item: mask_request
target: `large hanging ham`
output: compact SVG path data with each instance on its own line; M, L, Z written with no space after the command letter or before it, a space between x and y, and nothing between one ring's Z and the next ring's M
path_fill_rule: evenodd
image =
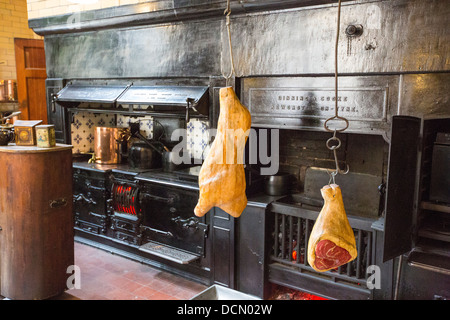
M353 231L349 223L344 207L341 190L339 186L335 184L331 184L323 187L321 193L324 200L324 205L322 208L311 232L308 244L308 263L317 271L322 272L339 267L355 259L357 254L355 239Z
M218 122L217 134L209 152L201 168L199 175L199 180L200 194L198 202L194 210L195 215L200 217L207 213L212 207L218 207L234 217L239 217L247 205L247 198L245 193L246 187L246 183L242 157L251 124L251 118L250 113L245 106L241 104L232 87L220 88L220 112Z

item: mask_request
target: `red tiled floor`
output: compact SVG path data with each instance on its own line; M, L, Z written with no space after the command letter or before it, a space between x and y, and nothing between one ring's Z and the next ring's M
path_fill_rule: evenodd
M80 269L80 289L71 289L55 299L107 300L185 300L189 299L208 287L173 274L159 270L132 260L86 245L75 242L75 263Z

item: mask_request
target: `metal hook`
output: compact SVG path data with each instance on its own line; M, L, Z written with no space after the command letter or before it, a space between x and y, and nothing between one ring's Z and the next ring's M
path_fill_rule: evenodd
M334 158L335 162L336 170L331 172L331 176L329 184L330 182L331 184L331 179L335 184L335 177L337 174L341 174L346 175L349 171L349 167L347 163L346 166L346 170L344 171L340 169L339 165L336 151L341 145L341 140L337 137L336 136L337 130L334 130L334 134L331 138L327 140L326 145L328 149L333 151ZM329 145L331 144L329 143L333 141L337 141L337 145Z
M225 15L229 16L231 13L231 9L230 0L227 0L227 6L224 12L224 16Z
M231 11L230 0L227 1L227 6L224 12L224 15L226 15L226 24L228 37L229 47L230 59L230 63L231 67L230 74L227 76L223 75L226 81L226 87L230 86L230 81L232 77L235 72L234 67L233 52L232 48L231 31L230 25L231 25L230 19Z
M338 161L336 153L336 150L337 149L333 150L334 154L336 169L336 174L342 174L344 175L348 173L349 172L349 168L348 164L346 164L346 168L345 171L341 170L339 167Z
M330 178L328 184L329 185L333 184L331 183L335 184L335 177L337 174L337 172L335 171L331 171L327 170L328 175L329 173Z

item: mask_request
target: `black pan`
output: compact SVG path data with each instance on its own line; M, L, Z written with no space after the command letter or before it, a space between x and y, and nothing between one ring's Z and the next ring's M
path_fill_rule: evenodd
M290 191L294 180L292 174L284 172L280 172L275 175L267 176L264 178L265 192L266 194L276 196L288 194Z

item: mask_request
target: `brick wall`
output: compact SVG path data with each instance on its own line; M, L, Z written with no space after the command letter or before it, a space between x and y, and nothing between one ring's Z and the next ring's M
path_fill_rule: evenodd
M141 3L145 2L149 2L149 0L85 0L78 4L67 0L27 0L28 6L28 13L29 19L39 18L71 13L83 11L93 10L123 5Z
M0 79L16 79L16 74L14 44L14 38L40 39L41 37L36 34L28 27L27 6L27 0L0 0Z
M0 0L0 79L16 79L16 70L14 46L14 38L43 39L32 31L28 26L28 19L38 18L75 12L99 9L116 6L146 2L149 0L84 0L93 3L77 4L64 0Z
M319 132L299 130L280 130L280 134L279 138L280 144L279 156L280 166L280 171L288 172L294 175L298 182L297 189L301 190L305 180L306 168L313 167L336 169L333 152L326 147L326 141L333 136L328 132ZM337 134L342 144L337 151L340 168L344 169L346 164L348 164L352 173L356 172L364 174L387 176L387 166L383 166L388 162L388 144L386 144L381 136L375 135L347 134Z

